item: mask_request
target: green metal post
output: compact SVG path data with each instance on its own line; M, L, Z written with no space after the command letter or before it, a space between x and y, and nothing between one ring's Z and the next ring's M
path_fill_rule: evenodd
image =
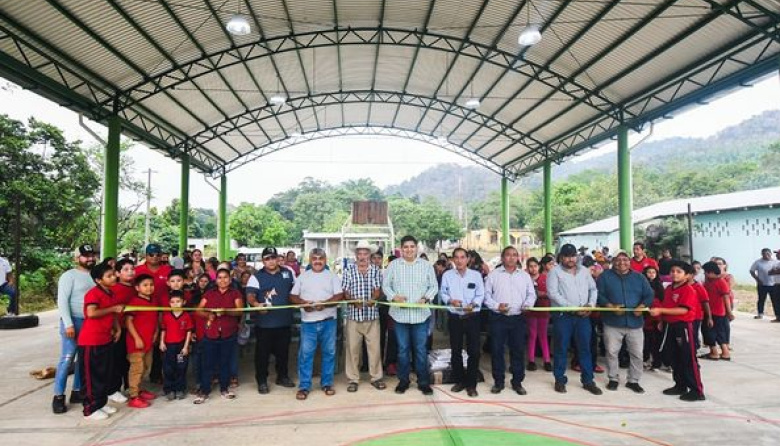
M228 247L227 234L227 178L225 174L220 177L221 183L219 194L218 219L218 241L217 245L218 249L218 258L221 260L226 260Z
M110 116L108 120L108 140L105 148L103 180L103 212L101 242L101 257L116 257L117 253L118 202L119 188L120 154L120 144L121 124L118 116Z
M510 239L509 234L510 230L509 219L508 187L508 180L506 176L502 176L501 181L501 227L502 235L501 240L502 244L502 248L510 245Z
M190 158L188 154L185 154L181 160L181 180L180 203L179 252L181 256L188 247L188 227L189 205L189 182Z
M632 181L631 162L628 141L628 128L623 126L618 129L618 184L619 216L620 248L627 252L631 252L633 241L633 229L632 212L633 208L632 199Z
M552 195L551 172L551 161L545 161L543 169L543 190L544 212L544 241L545 253L554 252L553 243L552 212Z

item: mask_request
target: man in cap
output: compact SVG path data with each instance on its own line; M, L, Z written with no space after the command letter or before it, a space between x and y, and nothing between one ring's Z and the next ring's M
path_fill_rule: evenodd
M65 413L67 409L65 402L65 393L69 369L74 363L78 347L77 345L78 333L83 325L84 319L84 296L94 285L90 272L95 265L95 251L91 244L83 244L76 249L75 254L76 266L61 275L58 284L57 304L60 318L61 353L57 366L54 383L54 396L52 404L52 409L55 414ZM80 404L83 399L81 393L81 372L76 361L72 390L70 400L70 404Z
M594 382L592 357L590 352L591 334L590 310L552 312L551 317L553 322L555 345L553 361L555 381L555 392L566 393L567 380L566 373L568 349L572 338L574 336L581 368L581 381L584 388L596 396L603 392ZM595 307L598 291L589 268L577 263L577 250L573 244L564 244L559 251L560 263L551 270L547 278L548 295L554 307Z
M387 387L382 380L383 376L380 343L381 339L380 330L379 311L374 302L380 298L382 280L380 270L371 261L372 254L376 251L376 247L361 239L357 245L355 251L356 263L347 265L343 274L342 285L346 299L360 301L350 305L347 310L346 335L347 339L346 374L349 384L347 389L350 393L357 391L360 378L359 364L362 353L363 340L367 347L368 367L371 378L371 385L381 391Z
M648 281L643 275L632 270L630 256L623 250L616 252L612 262L612 268L602 273L597 282L598 294L597 303L604 307L637 309L633 311L605 312L602 316L604 327L604 338L607 354L607 372L609 380L607 389L613 391L618 390L619 380L619 366L618 355L625 340L630 358L630 367L626 387L637 393L645 393L639 383L643 369L644 332L643 334L644 316L640 309L649 307L652 303L654 295Z
M163 261L164 252L161 246L155 243L151 243L147 245L145 252L146 254L144 263L136 267L135 272L137 278L143 275L148 275L152 277L154 282L154 292L153 297L154 305L158 307L168 307L168 281L169 275L173 269L167 261ZM152 349L152 364L149 375L150 382L162 384L162 355L158 344Z
M253 318L256 328L255 332L257 340L255 350L255 375L259 394L268 394L270 390L268 384L268 367L270 356L274 354L276 371L276 384L285 387L291 388L296 386L289 378L288 365L289 352L291 337L291 327L293 323L293 309L282 309L255 313ZM294 273L285 268L280 268L277 260L278 254L277 249L273 247L266 247L261 254L263 267L250 278L246 290L248 304L253 307L290 305L289 296L295 282Z

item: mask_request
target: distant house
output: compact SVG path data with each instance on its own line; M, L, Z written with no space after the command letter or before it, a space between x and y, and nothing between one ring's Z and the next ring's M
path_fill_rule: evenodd
M495 253L499 252L504 248L501 246L502 233L500 230L488 228L469 230L460 241L460 246L468 250L475 250L481 253ZM509 239L510 245L514 246L522 253L528 253L531 247L535 246L535 238L531 232L523 229L510 229L509 234Z
M668 217L686 219L690 203L693 216L693 251L695 259L704 262L714 256L724 257L729 265L729 270L740 283L753 283L747 269L760 254L760 249L767 247L774 249L780 248L780 187L685 199L672 200L633 210L633 224L648 228ZM613 252L619 248L619 221L615 216L559 233L558 244L571 243L578 247L585 246L590 250L608 247ZM687 239L679 254L690 257Z

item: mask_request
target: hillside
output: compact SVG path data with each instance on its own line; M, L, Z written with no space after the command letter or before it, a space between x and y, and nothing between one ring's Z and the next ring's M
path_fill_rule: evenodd
M734 126L726 128L707 138L672 138L644 143L632 151L632 162L635 167L645 167L662 174L681 167L712 169L731 163L756 161L772 142L780 141L780 110L773 110L754 116ZM460 195L465 203L471 204L484 200L491 192L499 190L500 184L499 177L479 166L459 166L455 164L443 164L431 168L418 175L399 184L387 187L384 191L386 195L399 194L406 197L433 197L451 208L458 205ZM578 162L566 162L553 168L553 179L559 181L587 171L610 172L615 170L614 154L606 154ZM533 190L541 186L541 176L537 173L523 179L522 189ZM462 193L458 195L458 177Z

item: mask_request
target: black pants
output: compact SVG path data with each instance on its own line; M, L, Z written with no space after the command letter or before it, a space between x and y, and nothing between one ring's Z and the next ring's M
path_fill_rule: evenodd
M108 390L109 395L128 388L129 384L128 377L129 367L129 363L127 360L126 335L127 331L123 329L119 340L112 344L112 355L114 363L112 371L110 386Z
M757 285L757 295L758 299L757 306L757 310L758 314L763 315L764 313L767 296L769 296L772 302L774 311L777 316L780 312L775 305L777 302L775 295L776 295L776 286Z
M166 344L167 349L164 353L163 364L163 390L165 394L172 392L186 392L186 376L189 358L188 354L180 360L178 356L181 352L184 346L184 342L179 343Z
M387 366L390 364L396 364L398 361L398 348L396 338L394 331L394 322L389 315L389 307L384 305L379 306L380 318L380 339L383 362L383 366Z
M527 324L525 318L521 315L508 316L491 312L490 317L491 355L493 382L498 387L503 387L504 385L506 367L505 362L504 347L508 344L512 377L511 385L515 386L521 384L525 376L525 348L527 341Z
M702 330L702 320L696 320L692 322L693 332L693 339L696 351L697 350L701 347L701 342L699 336L699 334Z
M467 388L475 388L477 384L480 355L480 321L479 314L473 314L466 317L449 313L449 325L450 337L452 377L455 383L461 384ZM467 365L465 372L464 371L462 354L464 334L466 339Z
M113 366L114 361L112 357L113 351L112 343L96 346L79 346L79 364L81 372L82 385L81 388L84 392L83 407L83 412L84 416L88 416L99 410L107 404L108 393L112 378Z
M664 347L667 352L672 363L673 377L676 387L696 392L700 395L704 395L704 390L701 378L694 340L696 335L692 322L678 322L676 323L666 324L666 329Z
M275 358L275 367L277 376L277 380L289 377L288 366L289 349L291 340L291 327L272 328L256 328L255 367L255 376L258 385L267 384L269 359L272 354Z
M653 329L645 332L645 339L646 347L649 351L649 353L652 358L652 367L657 369L663 366L670 366L671 362L668 356L668 351L661 350L663 337L663 332L654 327Z
M162 367L163 357L162 353L159 348L159 343L155 342L155 344L152 349L152 363L149 375L149 380L153 383L162 383Z

